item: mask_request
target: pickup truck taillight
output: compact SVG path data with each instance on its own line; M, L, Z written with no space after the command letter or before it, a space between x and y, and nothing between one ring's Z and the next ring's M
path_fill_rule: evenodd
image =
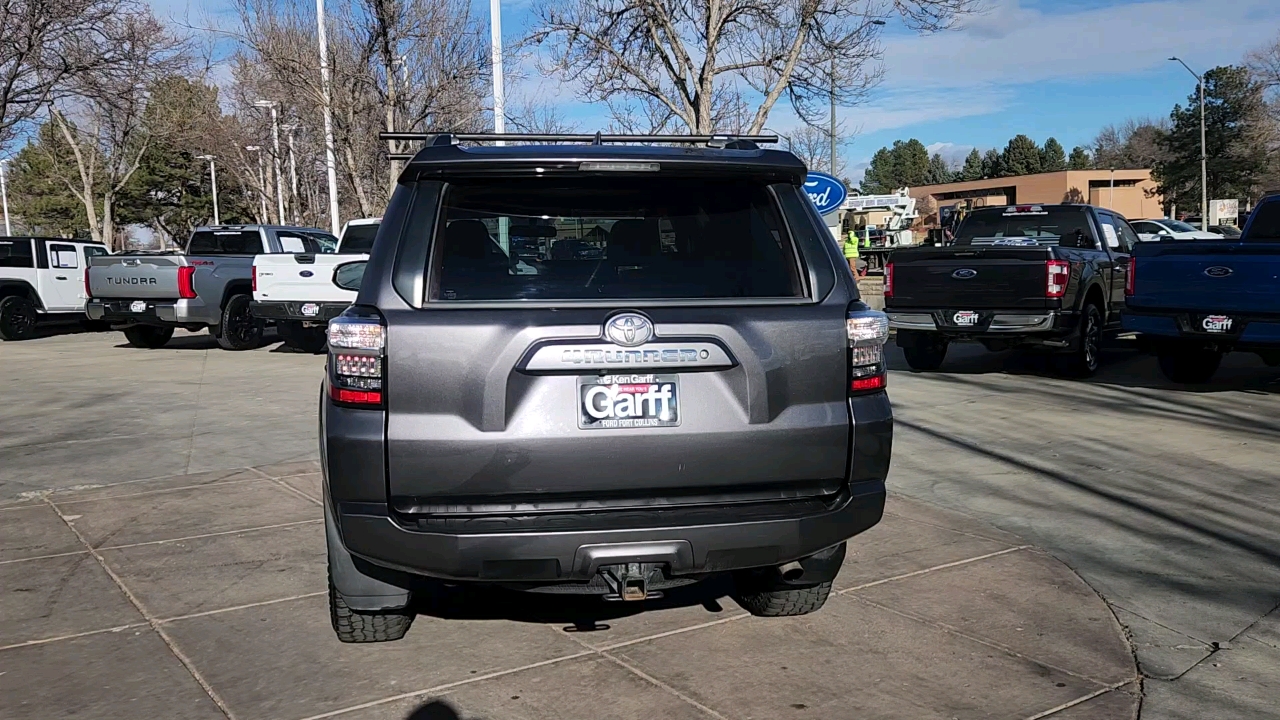
M1125 296L1127 297L1135 295L1136 279L1136 257L1131 256L1129 259L1125 281Z
M92 299L92 294L90 288L90 284L89 269L87 266L84 271L84 281L85 299Z
M883 390L887 384L883 347L888 338L888 319L884 313L868 309L860 303L855 307L851 307L847 314L846 325L849 348L849 395L866 394Z
M883 285L883 296L890 299L893 295L893 274L894 266L891 261L884 266Z
M1055 260L1048 260L1047 267L1046 298L1060 298L1065 295L1071 272L1071 267L1069 261Z
M255 264L252 268L251 291L256 293L258 289L258 269Z
M377 317L343 315L331 320L328 327L328 344L329 348L327 385L330 398L340 405L365 408L378 408L384 405L385 342L386 334L385 327Z
M197 296L194 286L194 278L196 267L192 266L183 266L178 268L178 290L179 298L184 299L195 299Z

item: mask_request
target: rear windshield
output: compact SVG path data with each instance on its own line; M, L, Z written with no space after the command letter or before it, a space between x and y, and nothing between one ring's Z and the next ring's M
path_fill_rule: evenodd
M17 268L35 268L35 263L31 240L0 240L0 267Z
M262 252L261 236L257 230L212 230L212 231L195 231L189 241L186 252L192 255L250 255Z
M1247 231L1242 238L1243 241L1257 241L1280 242L1280 201L1270 201L1259 205L1254 210L1247 227Z
M321 254L334 252L337 244L336 239L331 235L311 232L293 231L279 231L276 236L280 244L282 253L304 253Z
M437 249L434 298L447 301L551 299L672 298L770 298L798 296L801 291L793 250L767 186L759 181L713 181L671 178L589 178L460 182L448 186L441 229L443 247Z
M1092 237L1083 208L1061 208L1033 206L1029 208L1011 208L976 211L963 221L957 232L955 243L963 245L1002 244L1055 244L1062 235L1081 231L1085 237Z
M341 240L340 249L342 253L370 253L380 224L369 224L351 225L347 226Z

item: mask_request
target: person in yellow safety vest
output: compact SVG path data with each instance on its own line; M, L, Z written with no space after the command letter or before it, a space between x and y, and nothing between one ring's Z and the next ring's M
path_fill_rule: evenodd
M843 246L844 255L855 277L860 275L858 264L860 255L859 249L861 242L855 230L849 230Z

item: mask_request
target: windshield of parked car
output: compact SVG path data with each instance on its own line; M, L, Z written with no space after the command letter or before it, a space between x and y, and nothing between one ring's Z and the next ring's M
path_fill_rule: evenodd
M1174 232L1197 232L1201 229L1184 222L1176 220L1165 220L1161 223Z
M444 222L439 231L443 243L436 255L436 300L549 299L795 297L802 292L791 243L767 185L763 181L662 178L596 178L470 181L450 184L444 200Z
M342 253L370 253L380 223L349 225L345 228L339 248Z
M1088 238L1092 238L1083 208L1071 208L1028 206L976 211L964 220L956 234L955 243L961 245L977 245L986 244L1003 245L1055 243L1063 235L1080 231Z

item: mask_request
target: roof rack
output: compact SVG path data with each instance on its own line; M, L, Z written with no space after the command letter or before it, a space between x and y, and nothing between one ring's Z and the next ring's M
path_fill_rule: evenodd
M427 147L448 146L463 142L587 143L593 145L601 145L607 143L659 143L705 145L710 148L747 150L758 149L758 145L776 143L780 140L777 135L745 135L723 134L697 135L657 135L591 134L483 133L430 133L384 132L379 134L379 140L412 141L424 141ZM392 153L387 156L394 160L409 160L415 156L410 153Z

